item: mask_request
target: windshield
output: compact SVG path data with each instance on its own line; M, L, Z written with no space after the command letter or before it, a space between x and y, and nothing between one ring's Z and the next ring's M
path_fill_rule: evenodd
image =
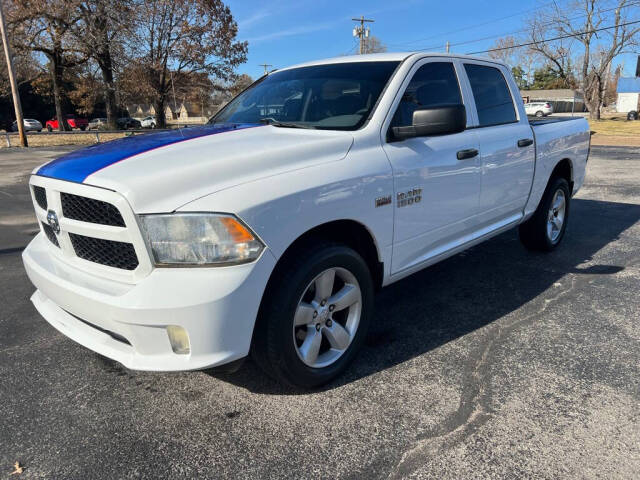
M360 62L333 64L296 68L270 74L235 98L221 111L208 122L211 123L270 123L277 126L348 130L355 130L365 122L389 79L400 62L394 61L387 62Z

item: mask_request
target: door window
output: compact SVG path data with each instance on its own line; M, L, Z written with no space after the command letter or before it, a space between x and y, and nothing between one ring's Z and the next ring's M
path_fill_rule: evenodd
M431 62L425 64L417 70L405 91L394 116L391 126L411 126L413 117L413 112L418 109L440 105L463 104L458 81L453 64L449 62Z
M517 122L517 118L512 98L504 76L498 68L474 64L465 64L465 70L467 74L475 100L476 107L479 119L479 127Z

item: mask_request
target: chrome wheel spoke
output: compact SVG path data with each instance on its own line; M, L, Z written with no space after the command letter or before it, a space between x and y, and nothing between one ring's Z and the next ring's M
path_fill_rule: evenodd
M309 365L313 365L317 360L322 340L322 334L311 326L308 330L307 335L303 343L299 348L299 351L301 355L303 360Z
M339 350L344 350L350 345L351 337L349 333L343 326L336 322L333 322L331 327L326 327L323 329L323 333L329 342L332 348Z
M315 296L317 301L325 300L331 295L335 279L335 269L331 269L326 271L318 277L315 281L316 292Z
M298 306L295 313L294 320L294 326L309 325L313 320L313 315L315 310L313 306L307 303L301 302Z
M354 304L360 300L360 296L359 289L355 286L351 284L346 284L340 290L329 298L328 303L335 307L335 311L339 311L349 307Z

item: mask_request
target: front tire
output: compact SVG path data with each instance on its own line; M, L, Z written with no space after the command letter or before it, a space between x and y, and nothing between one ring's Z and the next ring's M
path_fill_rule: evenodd
M551 179L535 212L532 217L519 226L520 241L530 250L548 252L554 250L561 242L564 236L569 217L571 196L569 184L565 178L557 177Z
M295 257L278 270L267 288L254 334L252 354L258 365L268 374L281 383L304 388L317 387L330 381L342 373L355 356L366 336L373 308L374 289L371 274L366 263L359 254L347 246L327 243L300 249L295 253Z
M49 125L46 126L47 131L51 133L53 129L51 129L53 128Z

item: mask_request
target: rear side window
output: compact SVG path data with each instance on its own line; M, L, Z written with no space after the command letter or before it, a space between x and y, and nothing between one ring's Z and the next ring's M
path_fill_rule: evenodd
M512 123L517 121L516 113L511 95L505 79L502 73L497 68L474 64L465 64L465 69L474 95L480 126L488 126L508 123Z
M430 62L422 66L417 70L405 91L393 119L392 126L408 126L412 125L413 112L418 109L432 107L440 105L463 104L458 81L453 64L449 62Z

